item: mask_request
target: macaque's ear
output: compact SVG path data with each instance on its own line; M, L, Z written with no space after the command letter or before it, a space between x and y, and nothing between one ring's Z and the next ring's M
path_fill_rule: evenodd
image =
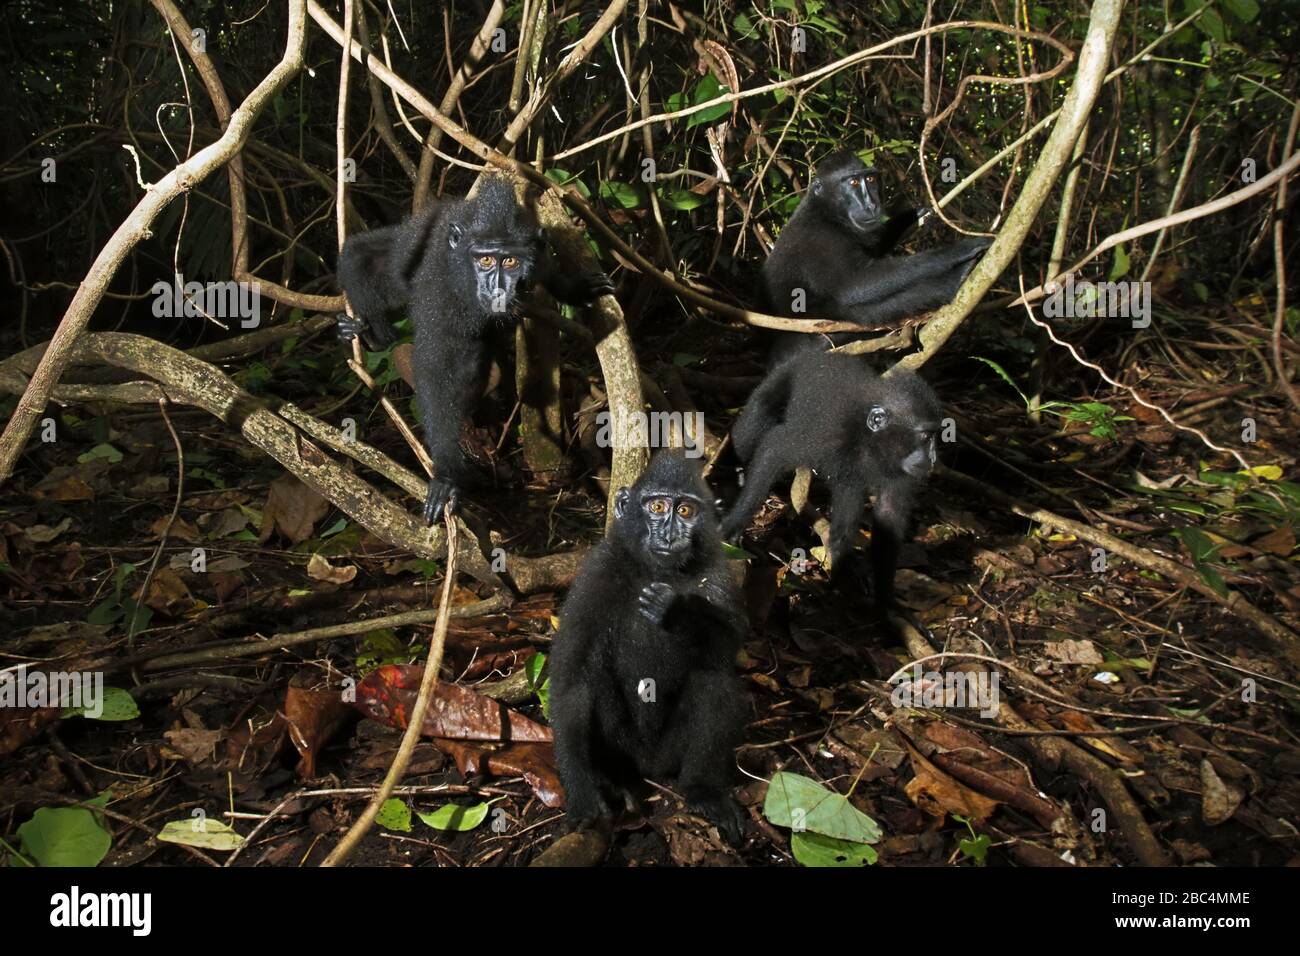
M885 427L888 423L888 414L885 408L879 405L873 405L869 411L867 417L867 427L874 432L878 431Z
M615 514L616 518L621 519L626 516L630 500L630 493L627 488L623 488L616 493L614 505Z
M449 228L448 235L448 243L450 248L455 249L463 238L464 231L461 225L457 223L452 223Z

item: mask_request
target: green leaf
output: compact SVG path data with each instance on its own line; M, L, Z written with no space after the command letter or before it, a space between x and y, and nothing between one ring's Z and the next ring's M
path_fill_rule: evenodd
M671 208L684 211L692 210L704 204L706 200L704 196L687 190L669 190L660 188L658 192L660 199Z
M1194 565L1198 573L1206 583L1218 594L1225 599L1229 596L1229 590L1225 581L1219 571L1210 565L1198 562Z
M359 672L366 674L384 664L405 664L409 658L410 652L405 643L400 640L392 629L382 628L366 633L357 652L356 665Z
M543 653L536 653L525 663L525 669L529 680L530 686L537 695L542 708L543 715L549 720L549 676L543 679L542 674L546 658Z
M986 862L987 852L991 845L991 840L985 833L973 838L966 838L959 840L959 849L963 855L982 865Z
M343 531L348 525L347 518L340 518L337 522L320 534L321 539L330 537Z
M462 832L473 830L481 824L488 814L489 804L485 802L467 807L454 804L446 804L431 812L420 812L416 815L429 826L439 830Z
M545 664L546 656L544 653L537 652L528 659L525 664L525 671L529 680L530 687L536 690Z
M1227 38L1226 27L1221 17L1215 9L1208 7L1197 21L1197 26L1205 33L1218 43L1224 43Z
M167 822L157 836L157 840L190 846L213 851L232 851L238 849L245 842L242 836L222 821L205 817L196 819Z
M754 26L750 18L745 13L740 13L733 20L733 27L740 35L742 39L752 39L758 36L758 31Z
M834 35L842 38L847 36L837 23L830 19L818 16L810 16L804 23L817 31Z
M1174 531L1175 536L1179 537L1187 547L1193 558L1194 567L1204 582L1222 597L1227 598L1229 593L1226 583L1218 570L1205 562L1215 554L1220 546L1196 528L1188 527Z
M1223 6L1235 17L1244 23L1252 22L1258 16L1260 8L1256 0L1223 0Z
M697 105L716 98L729 92L712 73L708 73L698 81L692 92L691 99L692 105ZM731 103L722 103L691 115L687 121L687 128L709 123L726 115L733 109Z
M129 636L137 635L147 628L154 613L151 607L137 603L135 599L130 597L122 597L121 602L123 610L130 632Z
M1212 558L1220 546L1198 529L1193 527L1185 527L1175 531L1175 536L1179 537L1188 549L1194 561L1198 562Z
M546 171L545 176L561 186L571 186L585 199L591 199L591 191L581 179L572 173L557 167L552 167Z
M412 829L412 816L409 808L404 801L398 798L389 798L381 807L376 817L376 822L385 829L409 833Z
M791 849L796 861L807 867L856 867L872 865L878 860L878 854L870 845L842 840L810 832L794 832L791 836Z
M91 811L80 807L66 808L38 808L31 819L18 828L17 834L22 844L22 851L43 867L95 867L104 858L111 846L111 836Z
M769 821L779 826L810 831L834 838L860 843L875 843L881 839L881 830L877 822L851 805L846 797L828 789L815 780L790 772L777 772L769 783L763 811Z
M1108 281L1116 281L1127 275L1130 269L1130 260L1122 245L1115 246L1115 255L1113 264L1108 277Z
M723 541L723 553L725 558L736 560L747 560L756 558L757 556L740 547L731 544Z
M77 461L82 464L98 460L106 460L112 463L119 463L123 458L123 454L112 445L105 443L96 445L86 452L77 457Z
M99 709L99 716L94 716L87 712L87 706L65 708L61 717L84 717L106 721L123 721L135 719L141 715L136 703L130 693L124 689L115 687L104 687Z
M116 597L109 597L91 610L87 617L87 623L100 626L113 624L122 617L125 612L119 603Z
M613 203L625 209L631 209L639 207L642 201L638 190L630 185L614 181L607 181L600 184L599 191L601 198L608 202Z
M972 356L975 360L983 363L993 369L996 374L1000 377L1015 390L1027 407L1030 403L1027 397L1019 388L1014 381L1004 369L997 363L992 360L978 356Z

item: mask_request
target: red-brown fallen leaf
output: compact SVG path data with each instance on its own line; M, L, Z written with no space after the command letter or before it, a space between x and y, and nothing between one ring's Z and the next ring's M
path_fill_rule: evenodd
M56 482L43 482L32 491L32 496L39 499L43 498L55 501L66 502L93 501L95 497L94 489L82 478L74 475L70 475Z
M226 572L215 572L208 575L214 591L215 600L218 604L223 603L245 586L245 580L242 574Z
M1288 557L1295 548L1296 542L1295 534L1290 527L1284 526L1274 529L1251 542L1254 547L1260 550L1283 558Z
M727 847L718 834L716 827L709 825L702 827L696 824L685 814L675 814L668 817L653 817L650 824L660 833L668 847L669 856L676 866L724 866L735 865L735 854L729 854Z
M143 603L156 611L176 618L183 615L195 607L195 601L183 580L173 571L166 567L159 567L150 579L147 591L143 597Z
M297 768L299 775L309 780L316 777L315 758L320 748L328 741L343 722L350 709L344 700L339 687L313 686L319 682L319 673L314 670L304 670L295 675L287 689L284 704L284 712L288 727L289 739L302 758Z
M564 806L564 794L554 762L554 747L548 742L512 743L498 749L488 749L460 740L436 738L434 744L454 758L460 771L463 775L522 776L545 806L555 809Z
M230 731L225 743L225 759L221 766L228 771L243 774L251 781L278 759L287 735L287 722L283 714L277 713L266 723L253 728L248 720L236 725Z
M266 543L273 530L278 530L293 544L301 543L312 535L315 524L327 514L330 506L323 497L287 472L272 482L264 511L259 543Z
M150 526L150 533L156 537L160 537L166 531L170 540L181 541L189 543L201 543L203 539L203 533L193 524L179 516L172 522L169 515L160 515Z
M967 787L937 767L912 747L908 747L916 776L906 784L905 793L917 807L929 815L941 819L948 814L957 814L982 822L992 815L999 803Z
M421 735L462 740L549 742L552 738L551 730L507 708L499 702L457 685L440 681L436 686L421 729ZM406 727L409 714L414 706L423 672L423 667L412 665L383 665L358 683L354 706L371 719L401 728Z

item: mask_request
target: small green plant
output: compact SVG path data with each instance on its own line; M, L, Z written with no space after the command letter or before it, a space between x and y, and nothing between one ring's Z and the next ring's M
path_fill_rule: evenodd
M525 665L526 671L531 689L537 694L544 717L549 720L549 675L543 677L543 670L547 656L539 652L530 657Z
M1069 423L1082 423L1089 426L1089 433L1095 437L1113 440L1119 436L1115 423L1133 420L1132 416L1120 415L1110 406L1100 402L1076 403L1053 401L1037 406L1040 412L1054 415ZM1004 369L997 362L978 356L972 358L985 364L1014 389L1028 411L1034 405Z
M975 862L979 866L985 866L987 853L991 845L991 839L985 834L976 834L970 820L957 814L952 814L954 819L966 826L971 837L959 840L958 846L959 850L964 857Z

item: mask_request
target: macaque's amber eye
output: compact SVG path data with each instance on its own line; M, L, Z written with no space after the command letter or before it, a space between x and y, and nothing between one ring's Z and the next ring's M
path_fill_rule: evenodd
M649 501L648 510L655 515L661 515L665 514L669 511L670 505L667 499L657 498Z
M677 506L677 514L684 519L690 519L695 513L695 507L689 503L683 502Z
M860 186L861 182L860 178L855 176L850 179L850 185L854 187Z
M867 175L865 180L869 183L873 183L877 180L875 175Z
M509 270L512 270L518 267L520 263L516 257L512 256L507 256L503 261L504 267Z
M487 268L491 268L496 262L495 257L488 255L483 255L478 258L479 265L486 269Z

